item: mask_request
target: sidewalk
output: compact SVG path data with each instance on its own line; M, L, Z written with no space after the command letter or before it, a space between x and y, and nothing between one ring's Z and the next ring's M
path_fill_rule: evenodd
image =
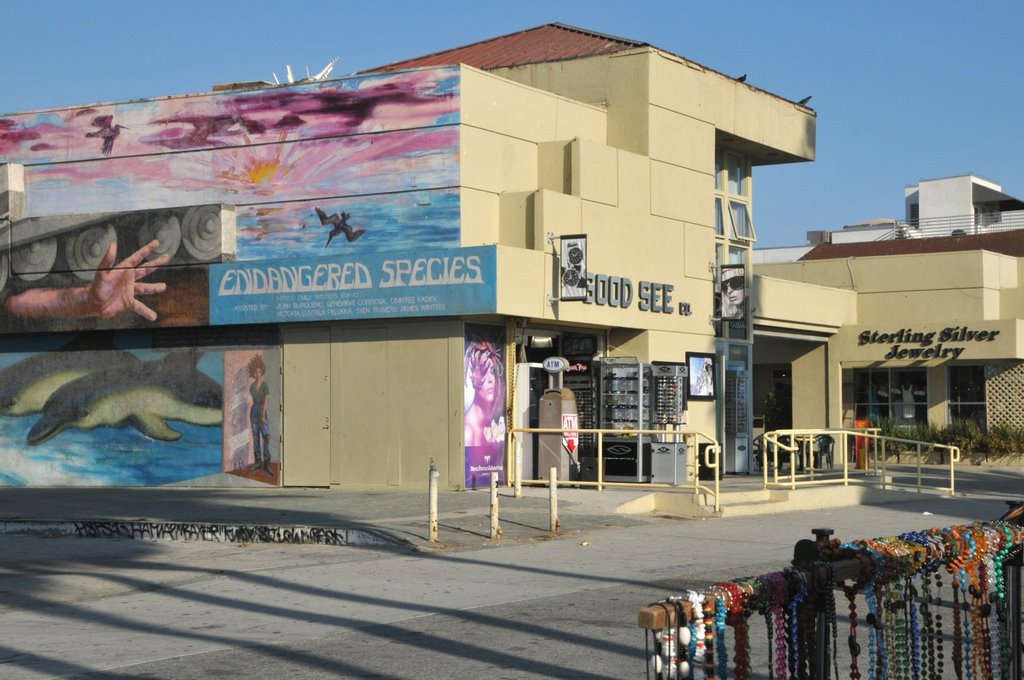
M559 534L551 535L548 487L523 486L523 498L515 498L510 487L499 488L500 540L490 540L490 490L439 491L439 542L428 542L428 499L426 490L265 488L261 489L183 488L0 488L0 534L67 535L185 540L207 539L239 543L272 542L375 546L406 550L443 551L569 538L602 528L630 528L664 520L665 515L681 516L648 502L654 492L681 500L692 496L690 489L659 490L643 484L628 488L591 489L558 488ZM964 466L957 469L957 498L1024 500L1024 468ZM730 504L729 491L741 496L743 490L761 489L759 476L731 475L722 480L723 504ZM921 495L905 492L875 494L859 504L899 502L920 499ZM805 509L798 490L791 501L778 504L767 512L776 513ZM890 466L890 473L908 482L913 468ZM839 487L820 487L806 495L837 489L830 504L838 505ZM941 481L941 468L927 470L935 486Z
M499 514L502 536L497 542L490 539L490 490L440 491L438 495L439 542L428 542L428 493L402 490L277 488L259 489L164 488L0 488L0 533L155 538L190 540L203 539L236 542L309 542L346 545L383 546L423 550L459 549L551 539L548 488L524 487L522 499L514 497L512 488L499 488ZM650 493L650 488L620 490L558 489L559 537L601 528L639 526L653 520L649 517L617 514L618 506Z

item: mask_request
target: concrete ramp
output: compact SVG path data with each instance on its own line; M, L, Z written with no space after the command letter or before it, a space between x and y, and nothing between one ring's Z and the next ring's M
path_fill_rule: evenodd
M695 494L691 491L683 492L654 492L627 502L618 507L618 512L625 514L649 514L688 518L729 517L746 517L800 511L826 510L830 508L897 503L917 500L928 494L899 490L883 490L876 487L860 485L844 486L827 486L807 487L795 490L782 490L764 489L745 491L725 492L720 495L720 510L716 514L712 509L712 499L706 494Z

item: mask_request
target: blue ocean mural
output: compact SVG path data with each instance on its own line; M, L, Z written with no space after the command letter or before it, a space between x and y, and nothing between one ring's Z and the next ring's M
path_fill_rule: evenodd
M200 483L207 484L229 483L222 475L234 472L223 466L224 416L224 351L178 346L154 347L148 333L56 334L34 339L28 352L24 337L0 338L0 485L133 486ZM276 347L259 351L276 355ZM277 483L276 477L255 482Z

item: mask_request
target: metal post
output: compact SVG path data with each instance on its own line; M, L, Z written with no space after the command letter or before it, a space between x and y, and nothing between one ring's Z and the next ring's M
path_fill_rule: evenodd
M549 499L550 533L558 533L560 525L558 515L557 484L557 468L551 467L549 471Z
M499 505L497 487L498 474L495 472L491 472L490 491L491 508L490 521L490 539L495 540L500 539L502 532L499 523Z
M438 542L438 486L439 472L431 459L429 474L428 488L429 502L429 532L428 541L433 542Z
M921 494L921 442L918 442L918 493Z
M850 441L849 433L844 431L842 438L842 444L841 453L843 460L843 486L849 486L849 439ZM856 441L854 438L855 448L855 454L856 452Z
M830 583L821 583L817 577L813 579L814 594L814 602L816 626L816 651L813 661L814 666L812 677L821 680L828 680L830 666L829 631L827 615L827 599L834 584ZM829 528L812 529L820 555L821 548L827 545L834 530Z
M514 494L515 498L522 498L523 450L522 441L517 437L515 448L515 466L516 470L515 479Z

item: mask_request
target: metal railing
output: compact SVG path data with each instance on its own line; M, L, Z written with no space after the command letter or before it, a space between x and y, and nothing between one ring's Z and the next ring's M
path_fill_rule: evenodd
M973 235L1024 229L1024 211L1004 211L998 212L919 219L911 221L896 221L891 231L878 239L885 240Z
M795 429L771 431L764 434L761 450L761 464L764 488L784 488L795 489L799 486L829 484L874 483L885 489L892 486L887 473L887 463L890 446L894 446L897 457L909 448L916 457L916 490L921 493L923 486L924 460L928 453L938 451L942 456L943 465L948 451L949 486L937 489L955 496L955 466L960 460L960 447L882 435L879 428L856 428L852 429ZM832 467L825 469L819 442L821 437L831 437L840 466L839 473ZM789 466L789 474L780 476L780 451ZM854 443L854 468L851 472L850 440ZM769 481L769 467L772 477Z
M715 438L697 430L652 430L587 429L539 428L511 428L510 436L512 456L509 465L510 477L517 488L522 485L549 485L548 479L523 479L522 436L534 434L556 434L564 436L567 431L583 435L596 435L596 480L568 479L556 481L561 486L595 487L600 491L607 487L637 487L638 482L607 481L605 471L604 436L620 439L642 435L658 438L656 443L686 443L688 448L686 480L682 485L656 482L643 483L645 488L691 489L694 495L707 494L716 513L720 510L721 446ZM711 471L711 480L701 480L701 468ZM637 466L643 466L642 447L638 447ZM711 482L711 486L703 485L702 481Z

